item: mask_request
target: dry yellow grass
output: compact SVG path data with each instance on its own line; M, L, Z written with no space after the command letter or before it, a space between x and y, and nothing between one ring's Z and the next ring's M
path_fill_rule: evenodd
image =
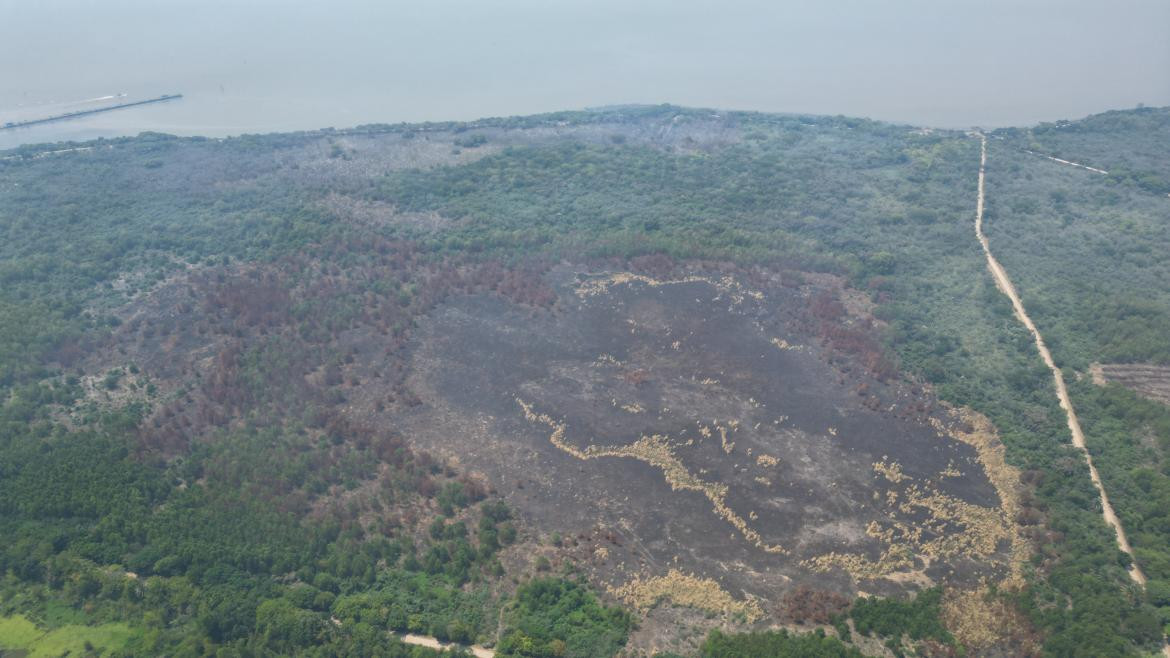
M609 589L610 593L640 611L645 611L666 600L674 605L694 608L717 614L741 614L751 623L763 617L763 611L754 600L739 601L735 599L718 585L714 580L702 578L672 568L665 576L644 579L637 577L620 587Z
M594 366L599 366L606 365L620 367L626 365L621 361L609 354L602 354L594 361Z
M969 590L949 590L942 601L942 621L960 643L971 651L978 653L987 648L1009 646L1011 640L1015 639L1020 643L1012 647L1020 655L1040 655L1040 647L1036 642L1033 634L1028 632L1018 613L1002 598L988 596L987 586Z
M883 459L872 464L873 470L884 477L885 479L894 484L898 484L910 478L902 473L901 465L897 462L889 462L884 455Z
M1015 485L1019 475L1004 462L1003 449L986 419L969 414L956 414L957 426L972 427L970 431L947 427L935 420L940 435L949 435L975 448L981 465L1002 501L1000 507L985 507L968 503L941 491L931 482L915 483L902 472L901 465L884 457L872 465L875 472L894 485L909 483L903 490L887 489L884 499L888 519L871 521L865 532L885 547L880 559L872 560L863 555L833 552L806 560L804 565L817 572L840 567L856 578L926 579L922 569L914 570L916 556L927 564L937 560L965 557L976 559L992 559L1002 541L1010 542L1009 575L1004 584L1018 584L1026 551L1016 527L1012 522L1019 507ZM939 479L961 475L951 462ZM882 500L881 496L875 491L875 500Z
M814 571L824 572L834 567L842 568L856 579L887 578L914 568L916 555L925 562L960 557L987 559L994 556L1000 541L1013 539L1012 528L1002 509L982 507L968 503L928 487L911 485L901 497L892 491L888 492L886 501L890 517L883 522L871 521L865 533L886 546L879 560L871 560L863 555L833 552L806 560L804 564ZM925 520L915 522L910 519L925 516Z
M786 340L776 337L772 338L770 342L778 348L782 350L794 350L799 349L799 346L793 345L789 343Z
M673 491L688 490L703 493L710 502L715 513L734 527L753 545L768 553L785 553L783 547L767 543L759 533L726 504L728 489L726 485L708 482L691 473L674 454L666 438L661 435L643 435L633 443L621 447L589 445L582 449L565 441L566 425L543 413L534 412L532 405L519 398L515 398L528 422L544 424L552 430L549 440L554 446L581 460L588 460L604 457L620 457L637 459L662 470L665 479Z
M734 449L734 442L729 441L727 437L727 429L717 424L716 427L720 435L722 449L726 454L730 454Z
M1009 575L1000 586L1017 587L1023 585L1023 567L1029 556L1030 547L1017 526L1010 520L1018 518L1021 509L1019 499L1019 470L1006 463L1005 449L989 419L967 408L952 409L951 414L954 420L949 427L938 420L931 420L937 431L942 435L951 437L973 447L976 451L979 463L999 497L1003 521L1011 541Z
M877 561L871 560L860 554L830 552L804 561L803 565L816 572L826 572L835 567L843 569L857 580L887 577L894 573L912 570L915 564L913 553L907 546L895 544L886 549Z
M961 556L976 558L987 558L994 554L1000 541L1012 539L1012 529L1001 509L977 506L936 491L924 490L912 485L899 509L908 516L916 510L926 510L928 520L924 525L936 535L933 539L921 542L918 547L921 553L932 558L945 558ZM963 528L958 532L946 532L952 528Z
M677 279L659 280L648 276L625 272L618 272L584 281L578 285L575 292L581 298L608 293L613 286L635 283L640 283L652 287L698 282L707 283L729 297L734 304L739 304L749 297L756 300L762 300L764 296L758 291L747 289L732 276L726 275L718 278L693 275Z
M774 467L781 461L777 458L769 455L762 454L757 456L756 460L758 465L762 467Z
M956 477L962 477L963 473L957 468L951 459L946 469L940 472L940 478Z

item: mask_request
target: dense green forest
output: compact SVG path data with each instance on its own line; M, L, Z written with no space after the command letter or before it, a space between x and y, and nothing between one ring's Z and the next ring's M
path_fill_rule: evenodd
M708 111L656 107L445 124L361 127L352 132L408 141L446 134L449 149L476 157L425 168L391 165L348 170L352 153L329 132L203 140L154 135L89 143L84 151L44 157L33 145L0 156L0 548L0 630L29 620L42 630L124 624L127 632L102 635L96 648L127 655L432 655L399 642L393 632L415 632L522 656L612 656L638 624L630 613L605 602L575 574L509 572L499 555L529 533L495 491L422 452L394 429L347 422L335 412L362 384L342 372L365 347L347 337L365 326L386 337L384 378L397 386L387 405L411 405L402 356L418 319L453 295L488 291L537 310L554 301L540 275L554 262L628 264L640 258L839 275L875 302L885 356L908 376L929 383L942 399L987 414L1025 478L1027 525L1035 545L1024 590L998 593L1031 621L1052 656L1138 655L1156 648L1170 619L1170 410L1119 387L1076 381L1071 390L1104 482L1151 582L1145 593L1130 584L1081 456L1073 449L1047 371L987 272L972 226L980 144L968 135L846 118L731 113L720 118L734 139L664 144L640 137L641 124L711 122ZM1170 134L1170 110L1144 109L992 134L988 168L987 234L1071 382L1093 362L1170 363L1169 164L1149 134ZM858 600L846 615L855 630L901 651L901 636L954 646L938 617L938 591L927 590L912 601ZM703 656L859 655L841 618L839 636L711 632L700 649ZM328 204L340 195L361 204L445 219L445 224L341 222ZM200 377L175 354L203 347L212 336L235 342L210 355L217 377ZM140 319L143 293L174 288L173 313ZM118 344L112 336L134 336L135 346L113 370L93 356ZM551 125L595 137L496 141ZM1109 170L1106 176L1057 164L1020 149L1043 152ZM303 154L324 149L331 168L316 167Z

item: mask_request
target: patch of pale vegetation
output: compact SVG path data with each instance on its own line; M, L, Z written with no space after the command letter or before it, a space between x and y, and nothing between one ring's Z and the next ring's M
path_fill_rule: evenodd
M903 474L901 465L897 461L892 462L887 460L887 457L883 456L882 460L872 463L873 470L890 482L894 484L898 484L911 478Z
M85 401L92 402L113 407L122 407L136 401L146 401L149 397L148 391L150 382L144 375L130 373L126 368L116 368L103 375L83 375L79 379Z
M972 590L949 590L942 601L942 621L958 642L972 652L979 654L986 649L1013 645L1011 639L1022 639L1025 645L1014 647L1020 655L1040 655L1040 648L1032 634L1026 632L1017 612L1002 597L990 596L986 585Z
M797 345L792 345L782 338L774 337L770 341L773 345L782 350L797 350L801 347Z
M888 547L877 560L872 560L860 554L830 552L804 561L803 564L812 571L824 573L836 568L842 569L856 580L886 578L898 572L911 572L915 565L914 554L909 547L902 545L894 545Z
M1001 585L1013 587L1023 586L1023 567L1030 554L1030 548L1027 541L1022 535L1018 526L1009 520L1019 518L1021 509L1019 485L1020 471L1006 462L1005 448L990 420L970 409L951 409L955 421L949 428L936 418L931 420L939 434L953 438L974 448L980 465L998 496L1004 525L1011 542L1009 576Z
M618 367L622 367L626 364L609 354L601 354L594 362L594 366L601 366L606 365Z
M773 456L762 454L757 456L756 461L759 466L764 467L773 467L777 465L780 460Z
M349 196L332 192L318 203L325 210L340 220L362 226L378 228L391 227L405 227L437 232L450 226L451 220L434 211L418 212L402 211L392 204Z
M923 525L936 535L933 539L926 541L919 540L918 547L921 553L932 558L948 558L962 556L977 558L987 558L994 554L1001 540L1010 540L1012 535L1011 526L1000 509L974 505L935 490L925 490L913 484L907 491L905 499L898 508L903 514L911 515L918 511L927 512L928 520ZM945 532L950 527L963 527L961 532Z
M690 472L674 453L666 437L662 435L643 435L633 443L621 447L588 445L583 450L565 440L566 425L543 413L534 412L532 405L519 398L515 398L528 422L546 425L552 430L549 440L555 447L581 460L589 460L606 457L633 458L659 468L673 491L695 491L704 494L712 505L714 512L738 530L745 539L763 551L777 554L786 552L783 547L765 542L762 536L727 505L728 488L725 484L708 482Z
M873 578L900 579L925 579L924 570L913 570L918 557L925 563L955 558L991 559L1003 541L1008 541L1011 547L1008 559L1009 573L1001 585L1016 586L1022 583L1022 569L1029 552L1014 521L1020 510L1016 485L1019 473L1004 462L1004 450L988 420L971 412L956 412L956 428L947 428L939 421L933 421L941 436L950 436L975 448L982 468L1000 498L999 507L986 507L972 504L940 491L930 483L910 483L903 491L889 490L884 498L888 518L870 523L865 533L886 547L877 561L863 555L831 552L805 561L805 566L820 573L840 567L857 580ZM884 457L873 464L874 470L893 485L913 480L902 472L901 465ZM943 474L954 477L962 476L951 463ZM883 498L875 491L875 501Z
M893 532L892 528L885 528L875 520L870 522L866 529L866 534L868 536L888 542L892 541L892 536Z
M748 298L761 301L765 298L761 292L746 288L732 276L727 275L717 278L694 275L676 279L659 280L648 276L627 272L619 272L587 279L577 286L576 293L580 298L584 298L608 293L614 286L638 283L651 287L657 287L699 282L709 284L723 294L727 294L733 303L738 305Z
M637 403L632 403L630 404L624 404L620 406L621 409L629 413L636 414L645 413L645 408L641 405Z
M720 425L716 424L716 428L719 433L721 442L721 447L726 454L731 454L734 449L735 443L727 439L727 428Z
M755 600L738 601L719 586L716 581L671 569L665 576L646 578L636 577L624 585L609 589L610 593L641 612L647 611L665 600L674 605L693 608L716 614L743 616L749 622L755 622L763 616L763 612Z
M860 554L829 553L805 561L805 565L815 571L825 572L834 567L840 567L856 579L879 578L905 577L915 564L915 555L927 563L954 558L987 559L994 555L1001 541L1013 539L1014 529L1003 510L973 505L932 488L915 484L909 486L903 495L887 495L886 502L890 517L882 522L872 521L865 533L886 546L880 558L874 561Z

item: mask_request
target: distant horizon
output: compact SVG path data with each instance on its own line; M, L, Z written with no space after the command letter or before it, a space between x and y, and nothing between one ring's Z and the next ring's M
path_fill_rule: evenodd
M1107 109L1071 118L1065 117L1037 121L1029 124L977 125L962 127L936 126L844 113L823 113L759 110L688 105L664 102L660 103L618 103L526 113L483 116L472 119L433 119L417 121L373 121L343 126L324 126L313 128L247 132L216 135L169 132L158 130L141 130L135 133L41 142L27 142L7 147L0 138L0 152L24 148L67 143L85 143L102 140L133 138L146 134L160 134L183 138L210 139L226 139L254 135L272 135L353 130L362 126L411 126L433 124L465 124L514 118L526 118L570 112L599 113L626 109L671 108L695 111L750 114L858 119L891 125L943 131L964 131L973 129L994 130L1017 128L1030 128L1045 124L1053 124L1067 121L1073 123L1106 113L1145 110L1170 110L1170 105L1140 105L1135 107ZM53 126L56 122L25 128L0 129L0 136L43 126ZM76 120L64 118L60 123L67 123ZM186 98L180 91L175 93Z
M14 62L0 91L0 117L45 110L50 101L72 103L118 93L139 97L178 92L186 96L182 103L109 113L18 134L0 132L0 147L150 132L212 136L312 130L332 126L521 116L643 99L668 99L681 106L814 115L847 115L918 126L953 129L1017 126L1089 115L1110 109L1170 105L1170 4L1156 0L1120 0L1107 6L1087 0L897 0L879 5L853 0L771 2L732 0L717 7L701 3L654 0L631 4L610 0L546 3L529 0L419 2L344 0L329 4L242 0L233 3L171 0L161 5L143 0L62 0L52 3L9 3L0 26L0 61Z

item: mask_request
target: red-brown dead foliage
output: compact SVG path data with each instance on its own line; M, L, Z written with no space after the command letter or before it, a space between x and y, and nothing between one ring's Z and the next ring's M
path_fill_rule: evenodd
M838 593L821 590L815 590L807 585L801 585L786 594L781 605L782 614L788 618L799 624L825 625L831 623L834 617L847 610L850 604L850 599Z

